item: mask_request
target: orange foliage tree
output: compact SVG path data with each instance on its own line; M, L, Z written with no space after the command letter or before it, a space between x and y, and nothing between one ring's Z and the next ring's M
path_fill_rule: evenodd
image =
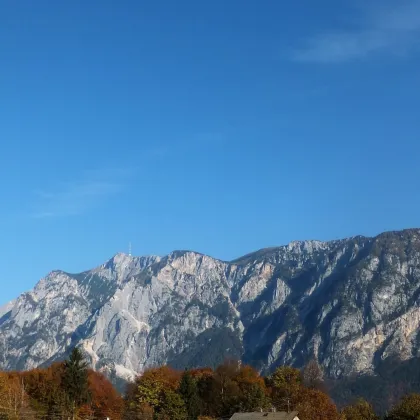
M20 374L24 384L25 390L30 398L31 406L41 415L52 417L55 416L64 416L67 412L67 400L65 391L62 386L63 364L61 363L53 363L50 367L43 369L34 369Z
M111 383L103 374L90 370L88 371L88 382L91 395L91 400L89 405L95 418L109 418L118 420L121 419L123 411L123 400L120 394L115 389Z
M295 407L299 414L299 420L322 420L326 419L331 420L340 420L340 415L335 405L327 395L321 391L314 389L310 389L302 387L300 391L299 401Z

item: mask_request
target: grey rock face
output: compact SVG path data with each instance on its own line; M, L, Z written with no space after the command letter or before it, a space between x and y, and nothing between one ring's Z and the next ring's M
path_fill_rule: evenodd
M82 345L94 368L128 380L148 367L168 363L176 367L214 365L229 357L240 358L266 372L283 363L300 366L315 355L329 377L372 371L385 358L397 355L404 360L418 355L420 347L419 335L420 313L420 230L412 230L385 233L375 238L357 237L333 242L305 241L291 243L286 246L258 251L231 262L225 262L193 252L177 251L165 257L135 257L119 254L98 268L79 274L53 272L39 282L31 292L24 294L0 311L0 369L28 369L62 358L72 345Z

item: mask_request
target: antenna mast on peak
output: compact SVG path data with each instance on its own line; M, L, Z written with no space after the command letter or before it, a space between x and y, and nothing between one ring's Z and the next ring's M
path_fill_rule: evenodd
M130 241L129 243L129 256L133 255L132 254L132 246Z

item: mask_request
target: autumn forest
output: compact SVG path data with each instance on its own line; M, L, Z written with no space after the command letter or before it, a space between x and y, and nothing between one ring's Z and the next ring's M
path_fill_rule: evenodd
M269 377L261 377L254 368L235 361L227 361L215 369L204 368L179 371L167 366L148 369L133 382L127 385L125 393L121 395L104 375L89 369L81 351L75 348L65 362L55 363L48 367L22 372L0 372L0 420L36 419L65 420L69 419L164 420L226 419L236 412L264 411L279 410L286 411L297 410L301 420L379 420L372 407L366 400L357 400L339 410L327 394L321 369L315 361L311 361L301 370L286 366L279 367ZM402 398L385 416L386 420L412 420L420 418L420 395L412 394Z

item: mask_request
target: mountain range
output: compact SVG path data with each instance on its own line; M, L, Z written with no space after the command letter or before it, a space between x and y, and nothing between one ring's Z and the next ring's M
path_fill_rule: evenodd
M28 369L45 365L65 357L74 345L81 346L95 369L105 372L116 381L129 380L148 367L165 364L176 367L215 366L227 358L238 358L266 373L283 364L302 366L310 359L316 358L327 376L334 379L354 375L375 373L385 361L393 357L406 362L418 356L420 349L420 229L411 229L403 231L387 232L372 238L360 236L328 242L314 241L295 241L285 246L263 249L228 263L193 251L175 251L166 256L136 257L120 253L97 268L76 274L55 270L38 282L34 288L0 309L0 369Z

